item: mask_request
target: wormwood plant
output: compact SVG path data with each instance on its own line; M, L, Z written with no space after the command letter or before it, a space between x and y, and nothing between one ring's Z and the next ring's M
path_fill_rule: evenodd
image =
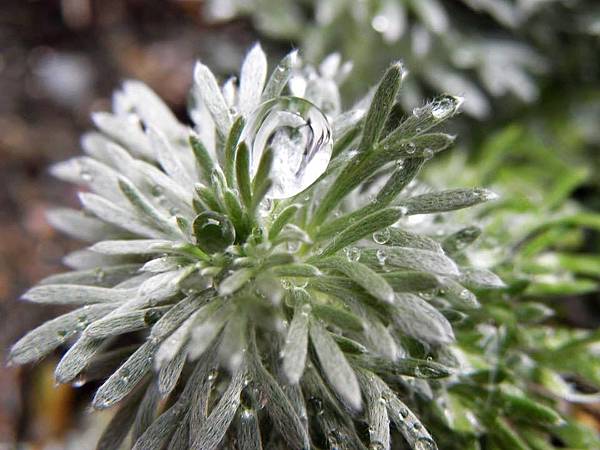
M285 57L267 78L267 60L259 46L252 48L242 66L239 82L231 78L221 88L208 68L199 63L195 67L190 127L181 124L155 94L140 82L128 81L114 96L113 113L96 113L93 118L100 131L83 137L85 155L54 166L51 171L60 178L86 187L80 198L84 210L58 209L48 215L55 227L94 245L66 256L65 262L74 271L49 277L24 295L28 301L79 306L73 311L48 322L26 335L12 347L10 362L18 364L36 361L63 344L70 345L56 369L57 382L79 384L101 380L92 405L98 409L121 405L97 446L113 450L127 441L133 449L299 448L402 449L429 450L439 448L530 448L519 434L523 429L533 435L550 432L563 420L550 404L527 399L529 385L513 383L509 369L499 371L501 339L466 333L458 343L451 322L467 323L475 330L495 329L487 310L479 307L476 292L489 293L506 287L498 277L455 251L472 238L463 232L446 234L443 227L409 231L411 218L469 207L496 198L492 191L476 188L421 192L413 180L427 160L451 145L455 137L433 130L459 110L460 98L444 95L403 116L397 100L405 72L399 62L388 69L375 91L349 111L341 112L338 85L348 73L337 57L330 57L317 69L300 65L295 52Z

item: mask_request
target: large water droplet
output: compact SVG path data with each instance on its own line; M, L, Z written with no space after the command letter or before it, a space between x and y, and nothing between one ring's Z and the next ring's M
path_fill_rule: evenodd
M312 185L326 169L330 160L333 146L331 129L326 117L314 104L303 99L295 97L279 97L262 104L252 113L240 137L240 141L245 141L251 150L251 166L252 176L256 174L263 153L268 146L273 149L274 157L270 175L273 183L266 197L277 199L290 198Z
M431 105L431 113L433 117L440 120L445 118L456 112L464 100L464 98L447 95L438 98L433 101Z

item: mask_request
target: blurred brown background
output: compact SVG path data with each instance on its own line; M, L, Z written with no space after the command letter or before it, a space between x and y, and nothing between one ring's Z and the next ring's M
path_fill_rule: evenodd
M69 431L80 426L74 418L88 415L77 414L88 401L94 386L76 390L68 386L55 389L52 373L55 362L51 357L37 367L5 368L6 349L27 331L56 314L54 309L18 301L18 297L29 287L47 275L63 270L60 261L63 254L79 245L54 232L46 222L44 211L51 205L77 204L74 187L54 180L46 173L49 164L79 153L78 136L90 126L90 111L110 108L110 94L123 79L132 78L142 79L159 93L182 118L194 62L199 57L223 74L236 70L247 47L256 39L248 24L237 22L222 26L207 26L201 15L201 3L196 1L90 0L1 0L0 5L0 177L2 185L0 192L0 347L3 363L0 367L0 449L11 448L17 441L27 443L26 448L64 448L62 442Z

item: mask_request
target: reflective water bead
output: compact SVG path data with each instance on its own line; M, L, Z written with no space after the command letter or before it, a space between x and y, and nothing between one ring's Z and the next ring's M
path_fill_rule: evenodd
M404 145L406 153L411 154L415 153L416 149L416 145L414 142L410 142L410 141Z
M246 142L251 151L251 170L253 177L256 173L263 153L270 146L273 150L274 156L270 176L273 183L266 197L277 199L289 198L303 191L316 181L326 169L330 160L333 147L331 126L323 112L312 103L298 97L279 97L262 104L253 112L242 132L240 140Z
M379 265L383 266L384 265L387 258L387 256L384 250L380 249L376 251L376 257L378 261Z
M376 231L373 235L373 240L378 244L384 244L388 242L390 238L390 232L389 228L384 228L384 229Z
M359 248L353 247L349 247L344 250L347 258L349 262L358 262L361 256L361 251Z
M301 313L304 315L309 315L312 309L311 305L307 303L305 303L301 308Z
M447 95L433 101L431 105L431 113L433 117L440 120L445 118L456 112L464 100L462 97L456 97Z

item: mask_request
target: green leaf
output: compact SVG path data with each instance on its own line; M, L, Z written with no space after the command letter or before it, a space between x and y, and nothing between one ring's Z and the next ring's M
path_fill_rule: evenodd
M90 323L102 317L114 309L114 305L99 304L86 306L73 311L46 322L28 333L12 346L9 357L9 363L14 364L25 364L39 360L80 332Z
M197 90L204 104L210 113L217 127L217 130L221 136L226 136L231 126L231 118L229 114L229 109L214 76L208 67L197 61L194 71L194 84L193 89Z
M506 415L512 418L520 419L540 424L553 425L558 425L564 422L560 415L551 408L533 400L523 395L523 394L500 391L499 401Z
M373 213L349 226L334 237L328 245L322 252L320 256L323 257L332 255L338 251L352 244L366 236L371 235L377 231L393 224L404 216L404 210L396 207L389 207Z
M243 408L239 416L237 423L237 440L240 450L262 450L262 443L258 417L256 411L251 408ZM188 447L185 445L184 449Z
M274 153L272 147L268 147L263 153L260 160L256 173L253 180L252 197L252 204L251 211L255 211L259 204L267 193L271 186L272 182L270 178L270 173L273 161Z
M62 305L70 304L81 305L100 303L123 303L135 296L137 289L122 289L75 285L52 284L48 285L36 286L23 294L22 299L37 303L42 303Z
M210 180L210 176L213 171L215 167L215 163L212 157L206 148L197 136L192 133L189 137L189 142L197 161L199 167L205 181Z
M450 211L468 207L497 198L497 194L483 188L465 189L460 188L437 192L424 194L412 197L402 201L400 205L406 208L408 215L423 214L427 214Z
M103 409L108 408L121 400L133 390L136 386L151 369L152 365L152 358L157 348L157 344L151 341L147 341L139 347L137 351L100 387L96 393L92 402L93 407L97 409Z
M262 363L254 339L251 339L253 350L251 357L252 358L250 367L252 377L257 387L262 393L263 398L269 398L266 408L268 414L275 427L288 444L289 448L301 450L310 447L310 440L306 430L300 418L296 412L282 388L273 377L265 368Z
M383 146L387 143L397 142L410 137L425 133L440 123L456 114L463 101L461 98L449 95L442 95L422 107L418 108L410 115L382 141Z
M390 421L387 410L386 402L378 385L372 382L368 375L363 371L357 371L357 374L361 389L365 397L366 409L366 420L369 426L369 438L372 449L390 450Z
M280 277L316 277L322 275L322 272L316 267L309 264L305 264L297 263L295 264L288 264L281 266L274 267L270 269L272 273Z
M228 277L221 282L219 286L219 294L224 296L229 295L237 291L243 287L254 275L254 269L248 268L243 268L235 271Z
M364 330L365 326L362 320L357 316L340 307L336 306L313 303L312 308L313 315L346 331L351 332L360 332Z
M83 335L69 349L60 360L55 370L55 377L57 382L62 383L68 383L75 379L84 369L92 359L101 349L104 343L104 339L96 339Z
M369 150L378 141L389 114L395 102L405 71L401 63L397 62L389 67L381 80L375 93L365 120L362 139L358 150L362 152Z
M386 272L381 274L386 281L392 288L396 292L419 292L432 290L437 288L441 285L439 277L429 272L407 271L398 271L396 272Z
M233 376L233 377L227 388L220 398L218 402L198 431L191 443L191 448L201 448L207 450L213 450L217 448L226 434L240 404L240 395L244 385L244 381L247 376L247 369L243 363Z
M111 336L115 336L129 332L141 330L152 326L164 313L170 309L170 306L156 307L140 310L124 311L120 313L116 313L110 314L105 317L95 321L85 329L85 333L89 336L96 338L103 338Z
M250 175L250 152L245 142L240 142L236 155L236 178L238 187L242 201L249 212L252 206L252 185Z
M361 394L356 375L336 343L331 337L326 329L316 320L312 320L310 328L310 335L313 346L326 377L335 392L354 410L359 411L362 403Z
M394 292L392 288L387 282L384 277L363 264L358 262L348 261L347 259L339 257L333 257L321 260L317 263L318 267L332 269L342 273L362 287L370 294L383 302L390 303L394 302Z
M286 207L277 215L273 221L269 230L269 240L271 241L275 240L285 225L291 221L301 206L297 204L293 204Z
M106 427L97 444L96 450L113 450L119 448L127 436L134 422L142 397L144 394L144 389L138 389L131 395L112 418Z
M397 300L396 304L397 314L392 315L391 319L395 325L405 334L419 340L435 345L452 343L454 340L454 334L451 326L447 319L436 309L424 300L415 295L406 293L396 295Z
M240 85L238 93L238 101L240 108L240 113L246 116L250 114L253 109L257 107L260 101L266 77L267 69L267 61L266 56L259 43L256 43L247 54L242 64L240 75Z
M385 247L378 250L370 249L361 249L360 254L360 261L372 267L381 267L381 260L386 267L396 267L445 275L458 276L459 272L458 268L454 262L442 253L406 247Z
M408 161L394 171L385 185L377 195L374 201L359 209L334 220L325 223L318 229L317 236L318 239L324 239L329 238L351 225L352 223L362 219L370 214L377 211L391 203L411 180L415 177L422 165L423 159L415 158Z
M289 328L283 351L283 370L289 383L294 384L298 383L304 371L307 353L308 333L308 326L311 308L309 303L301 300L296 302L293 318Z
M426 379L436 379L445 378L455 373L452 369L434 361L425 360L414 358L400 358L394 361L381 357L366 355L357 355L350 358L351 362L380 375L407 376Z
M298 58L297 54L298 54L297 50L294 50L284 57L273 71L267 83L263 92L262 99L263 102L270 100L281 95L292 74L292 71Z
M158 405L160 401L160 395L156 383L150 383L148 387L145 390L144 396L139 401L139 405L133 426L132 435L132 440L135 441L147 430L156 417ZM127 397L126 401L129 401Z
M382 397L386 400L386 404L389 417L412 448L417 449L437 450L437 445L425 427L418 418L395 394L380 378L373 374L369 375L370 380L382 393Z
M124 178L119 179L119 187L136 211L144 218L148 225L168 234L172 236L180 236L180 232L174 223L170 222L160 211L156 209L142 193L130 182Z
M235 185L235 168L236 150L238 147L239 139L245 124L243 116L239 116L234 122L230 130L225 143L224 158L224 172L228 186L232 189Z

